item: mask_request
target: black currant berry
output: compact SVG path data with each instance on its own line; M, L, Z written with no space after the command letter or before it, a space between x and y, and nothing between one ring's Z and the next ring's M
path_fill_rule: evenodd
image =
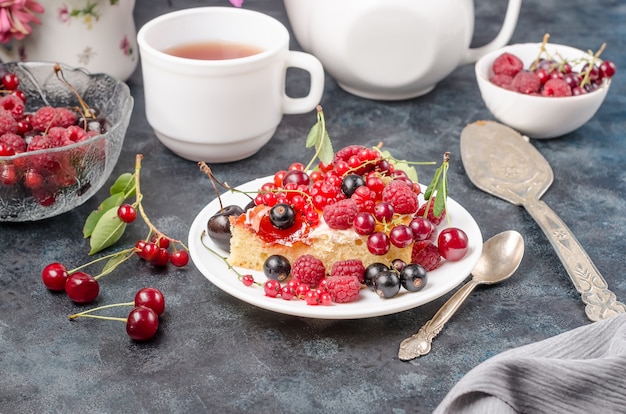
M402 286L407 290L412 292L416 292L424 288L427 282L427 272L423 266L413 263L415 264L410 264L404 267L400 273L400 281Z
M379 273L374 280L374 284L375 290L379 297L387 299L387 298L391 298L397 295L401 287L399 275L396 271L390 270L386 270Z
M276 280L280 282L284 281L289 277L291 270L291 265L287 258L281 255L271 255L265 260L263 268L264 273L267 278L271 280Z
M388 266L382 263L373 263L368 266L365 270L364 275L364 282L370 290L375 291L374 281L379 273L389 270Z
M269 215L270 221L275 228L283 230L291 227L295 223L296 219L296 215L294 210L289 204L280 203L273 206L270 210Z
M219 211L208 220L207 231L210 237L216 245L226 251L230 251L230 244L231 234L229 216L238 216L244 213L244 210L240 207L236 205L229 205Z
M341 188L346 197L350 198L357 188L366 184L364 179L360 175L354 174L349 174L344 177L342 183Z

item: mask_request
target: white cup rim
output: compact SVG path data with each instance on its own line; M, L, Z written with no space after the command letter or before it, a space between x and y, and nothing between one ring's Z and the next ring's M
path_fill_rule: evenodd
M235 65L248 65L253 62L262 60L277 53L282 50L289 47L289 33L285 26L278 20L266 14L252 10L228 7L214 6L209 6L205 7L198 7L178 10L158 16L144 24L139 30L137 34L137 42L141 52L148 54L163 61L170 62L177 65L184 64L190 67L231 67ZM258 53L249 56L231 59L215 60L190 59L171 55L164 52L153 46L148 42L147 37L151 31L163 23L175 19L191 15L195 16L199 13L204 13L215 14L219 13L226 14L241 14L263 19L274 24L279 31L283 32L283 41L277 42L271 47L265 48Z

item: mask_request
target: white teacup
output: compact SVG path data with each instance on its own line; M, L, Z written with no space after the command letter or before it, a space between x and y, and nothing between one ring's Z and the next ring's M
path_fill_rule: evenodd
M306 53L289 50L289 33L281 22L265 14L244 9L224 7L203 7L182 10L162 15L145 24L138 32L138 43L141 57L147 119L161 142L181 157L194 161L227 162L239 160L254 154L271 139L284 114L297 114L312 111L319 103L324 89L324 72L321 63L314 57ZM225 47L228 51L237 47L257 49L257 53L248 56L226 59L200 59L172 55L171 49L186 45L201 53L209 53L213 42L229 43ZM303 97L291 97L286 94L286 72L288 67L300 68L310 74L309 93Z
M504 46L510 39L516 25L522 0L510 0L502 28L496 38L485 46L473 49L470 45L474 31L474 0L284 0L288 17L296 38L303 49L320 59L325 69L345 91L365 98L385 100L399 100L413 98L427 93L461 64L474 62L483 55Z

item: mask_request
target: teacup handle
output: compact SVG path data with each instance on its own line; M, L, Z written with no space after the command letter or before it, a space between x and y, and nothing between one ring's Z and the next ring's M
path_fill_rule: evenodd
M482 56L492 51L500 48L506 45L511 38L517 23L521 6L522 0L509 0L508 5L503 24L499 33L491 42L481 47L469 49L462 64L464 64L476 62Z
M310 74L310 84L309 93L303 97L294 98L290 97L283 90L283 114L299 114L311 111L320 103L324 88L324 72L323 67L320 61L312 55L303 52L295 51L289 51L286 63L286 67L291 67L303 69Z

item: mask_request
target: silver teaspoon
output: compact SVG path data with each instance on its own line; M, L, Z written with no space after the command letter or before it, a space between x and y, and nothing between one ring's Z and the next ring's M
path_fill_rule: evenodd
M434 316L415 334L401 342L398 355L401 360L407 361L428 353L431 349L431 342L442 329L444 325L454 314L477 286L483 284L494 284L504 281L514 274L521 262L524 252L524 241L520 233L510 230L498 234L492 237L484 243L481 255L476 265L472 271L472 279L453 294Z

